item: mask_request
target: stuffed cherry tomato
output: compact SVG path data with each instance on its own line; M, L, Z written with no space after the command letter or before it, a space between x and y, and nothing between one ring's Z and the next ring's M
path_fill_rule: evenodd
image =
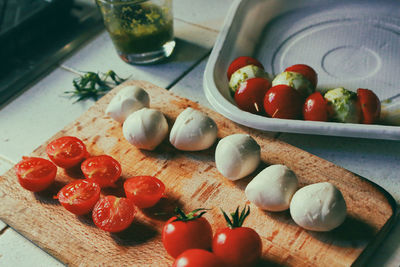
M69 168L73 167L82 162L87 155L88 154L86 148L85 144L79 139L75 137L71 136L64 136L50 142L47 146L46 149L47 154L52 161L58 166L64 168Z
M96 183L91 181L85 180L78 180L68 184L61 189L57 195L59 201L65 209L77 215L81 215L89 213L100 198L100 186Z
M379 99L374 92L368 89L364 89L360 88L358 89L357 90L357 102L360 107L362 114L362 120L361 122L365 124L371 124L379 121L380 117L381 109L381 103Z
M312 94L306 99L306 100L303 107L303 117L305 120L316 121L328 121L328 106L327 102L324 98L320 92L316 92Z
M314 88L317 86L318 78L317 79L317 74L314 69L307 65L303 64L295 64L285 69L285 71L288 71L298 73L302 75L308 80L311 82Z
M92 217L94 222L96 226L105 231L112 232L119 232L124 230L130 226L134 219L136 212L135 206L132 201L126 198L120 198L110 195L100 199L95 205L92 212Z
M186 214L178 208L176 210L177 216L170 218L163 228L162 235L162 242L168 254L175 258L188 249L193 249L195 248L208 250L211 246L212 236L212 230L211 226L207 220L201 216L205 213L204 209L198 209Z
M174 262L172 266L173 267L223 267L224 263L214 254L206 250L200 249L189 249L184 252L177 257Z
M46 159L35 157L24 157L21 161L15 165L14 169L18 178L20 185L24 188L30 191L36 192L44 190L52 184L55 179L57 171L57 167L50 161Z
M273 118L292 119L296 119L300 117L302 112L303 103L304 99L298 91L289 86L285 85L278 85L270 88L266 94L264 98L264 110L269 116Z
M157 178L152 176L135 176L137 177L132 177L128 179L124 182L124 188L127 198L131 199L137 207L142 208L146 208L154 206L160 199L162 197L165 190L165 186L163 182Z
M264 78L252 78L240 84L234 96L236 103L240 109L247 111L252 113L259 114L263 112L263 100L266 93L269 89L271 85L270 81Z
M258 67L262 69L264 69L263 65L257 60L251 57L245 56L241 56L243 57L239 57L232 61L227 71L227 77L229 81L233 73L239 69L248 65L253 65Z
M113 186L115 182L120 176L122 171L120 163L116 160L110 156L106 155L101 155L99 156L94 156L87 159L81 164L81 169L86 178L91 180L97 183L102 187Z
M238 207L230 219L224 211L223 213L228 225L227 228L219 230L213 238L212 249L215 255L219 257L227 266L240 267L245 267L254 265L258 261L261 256L262 250L262 242L260 237L255 230L247 227L243 227L242 225L245 219L250 213L250 209L245 207L240 214Z

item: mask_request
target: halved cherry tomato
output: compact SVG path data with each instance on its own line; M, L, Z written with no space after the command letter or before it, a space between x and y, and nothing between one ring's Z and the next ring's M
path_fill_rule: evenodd
M61 189L57 195L59 201L65 209L77 215L82 215L90 212L99 199L100 197L100 186L96 183L91 181L85 180L78 180L68 184Z
M314 69L307 65L303 64L295 64L297 65L293 65L285 69L285 71L295 72L301 74L313 84L314 88L316 87L318 81L317 74Z
M87 155L86 145L79 139L75 137L71 136L64 136L54 140L47 145L46 150L47 154L52 161L58 166L64 168L69 168L73 167L82 162Z
M94 156L87 159L81 164L81 169L86 178L92 180L98 184L102 187L113 186L115 182L121 175L122 170L119 162L110 156L106 155L102 155L98 156Z
M163 182L157 178L152 176L135 176L137 177L132 177L128 179L124 182L124 188L127 198L131 199L137 207L142 208L148 208L154 206L160 199L162 197L165 190L165 186Z
M229 81L233 73L239 69L248 65L254 65L263 69L264 69L263 65L257 60L251 57L245 56L241 56L232 61L228 68L227 73L227 77Z
M316 92L312 94L306 99L306 100L303 106L303 116L305 120L316 121L328 121L328 106L327 102L320 92Z
M266 93L272 85L269 80L262 78L252 78L241 83L235 93L234 98L239 108L252 113L259 114L263 112L263 100Z
M207 220L201 216L205 213L204 209L197 209L185 215L181 210L177 208L178 215L169 219L163 228L162 235L162 242L168 254L175 258L188 249L198 248L207 250L211 247L212 235L212 230L211 226Z
M220 230L216 234L213 239L212 248L214 254L220 258L227 266L241 267L253 266L258 261L261 256L262 250L262 242L260 236L253 229L246 227L242 227L243 222L250 212L250 210L245 208L239 215L239 209L233 214L231 220L224 212L224 216L228 223L228 227Z
M129 227L133 221L136 213L136 209L132 201L126 198L119 198L111 195L103 197L96 203L93 209L92 216L94 222L96 226L105 231L112 232L119 232Z
M289 86L285 85L277 85L270 88L266 94L264 98L264 110L269 116L273 118L292 119L296 119L300 117L302 112L302 108L304 99L298 91Z
M381 103L379 99L374 92L368 89L364 89L360 88L358 89L357 90L357 102L362 112L362 123L367 124L371 124L376 122L379 121L381 109Z
M35 157L24 157L21 161L15 165L14 169L18 178L18 180L21 186L26 189L35 192L41 191L45 189L52 184L55 179L57 171L57 167L50 161L46 159Z
M200 249L189 249L184 252L177 257L174 262L172 267L222 267L225 265L224 264L217 256L210 252L206 250Z

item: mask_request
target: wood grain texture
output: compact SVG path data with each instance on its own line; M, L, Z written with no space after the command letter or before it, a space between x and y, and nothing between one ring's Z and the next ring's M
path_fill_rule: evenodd
M151 95L151 107L162 111L166 116L170 126L181 111L189 106L206 112L217 122L219 138L235 133L248 133L256 139L262 150L262 163L255 174L270 164L285 164L295 172L302 186L315 182L328 181L334 184L342 191L348 207L348 217L342 226L328 233L318 233L304 230L295 224L288 211L275 213L262 211L251 204L251 214L245 223L259 233L263 241L263 258L259 265L310 266L348 266L361 264L389 229L394 219L395 205L392 197L376 185L350 172L320 158L273 138L265 133L239 126L216 113L193 102L174 95L163 89L144 81L129 81L111 91L77 120L55 135L52 139L65 135L72 135L81 138L92 155L108 154L120 161L123 169L122 176L115 188L103 189L103 194L123 195L122 188L123 180L135 175L154 175L163 181L167 188L167 197L154 207L139 212L136 221L126 230L117 234L110 234L95 227L89 215L77 217L64 210L53 197L63 185L75 179L83 177L79 170L64 170L59 168L55 184L44 192L32 193L21 188L12 169L0 178L0 218L35 243L63 262L71 266L170 266L173 260L166 253L161 242L161 231L164 223L170 217L175 206L180 206L188 211L200 207L213 208L205 216L213 226L213 231L225 226L219 207L229 211L247 203L244 188L253 176L234 182L225 179L215 168L214 157L215 146L203 152L184 152L175 150L166 139L155 151L142 151L129 144L123 137L121 125L104 114L106 106L118 90L131 83L143 87ZM47 157L45 153L46 142L33 151L33 155Z

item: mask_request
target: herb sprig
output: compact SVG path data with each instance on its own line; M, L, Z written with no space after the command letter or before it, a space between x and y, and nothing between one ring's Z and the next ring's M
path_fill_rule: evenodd
M70 91L65 91L64 93L77 98L76 102L88 99L92 99L97 101L97 99L105 94L115 86L118 85L127 80L119 77L114 71L110 70L105 73L100 73L100 74L93 72L86 72L73 80L74 90Z

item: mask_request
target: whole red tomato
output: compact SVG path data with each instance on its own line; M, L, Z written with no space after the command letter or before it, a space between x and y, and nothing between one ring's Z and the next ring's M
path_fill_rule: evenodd
M306 100L303 106L303 116L305 120L316 121L328 121L328 106L327 102L320 92L316 92L312 94L306 99Z
M212 235L212 230L211 226L207 220L201 216L205 213L204 209L197 209L187 214L178 208L176 209L177 215L169 219L163 228L162 235L162 242L168 254L175 258L188 249L198 248L199 249L208 249L211 247Z
M374 92L368 89L364 89L360 88L358 89L357 90L357 102L360 107L362 114L362 123L367 124L371 124L379 121L381 109L381 103L379 99Z
M248 267L254 265L260 259L262 252L262 242L260 236L253 229L246 227L242 227L243 222L250 212L250 209L245 207L239 215L239 207L232 215L232 220L227 215L224 211L223 213L229 227L219 230L216 234L213 239L212 247L213 253L221 259L227 266L238 267Z
M45 189L52 184L55 179L57 171L57 167L50 161L46 159L35 157L23 157L23 159L15 165L14 169L18 178L20 185L24 188L30 191L36 192L41 191Z
M233 73L239 69L248 65L254 65L264 69L263 65L257 60L251 57L245 56L241 56L232 61L228 68L227 73L227 77L229 81Z
M57 195L59 201L65 209L77 215L82 215L90 212L99 199L100 197L100 187L97 183L87 180L78 180L68 184L61 189Z
M52 161L58 166L64 168L69 168L73 167L82 162L87 155L86 145L79 139L75 137L71 136L64 136L54 140L47 145L46 150L47 154Z
M137 207L142 208L148 208L154 206L162 197L165 190L165 186L163 182L157 178L152 176L136 176L128 179L124 182L124 188L127 198L131 199Z
M314 88L316 87L318 81L317 74L314 69L307 65L303 64L295 64L285 69L285 71L295 72L300 74L302 75L313 84Z
M116 160L110 156L106 155L102 155L98 156L94 156L90 157L84 161L81 165L81 169L86 178L92 180L98 184L102 187L113 186L115 182L121 175L122 171L120 163Z
M263 112L263 100L266 93L269 89L271 85L270 81L264 78L252 78L241 83L235 93L234 98L236 103L240 109L256 114L259 114Z
M298 91L289 86L281 84L271 87L265 95L264 100L264 110L269 116L273 118L292 119L296 119L300 117L302 112L303 103L304 99Z
M105 231L112 232L119 232L129 227L133 221L136 213L136 209L132 201L126 198L119 198L111 195L103 197L96 203L93 209L92 214L93 221L97 227Z
M200 249L189 249L184 252L177 257L174 262L172 267L223 267L224 263L214 254L206 250Z

